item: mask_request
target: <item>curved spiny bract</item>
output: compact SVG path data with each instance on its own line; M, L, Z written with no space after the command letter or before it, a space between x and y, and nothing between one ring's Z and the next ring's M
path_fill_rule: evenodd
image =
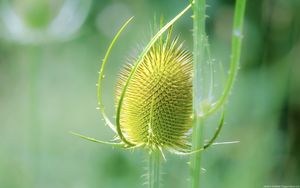
M128 141L136 145L144 145L151 150L160 149L162 148L176 150L185 150L189 148L188 137L188 133L192 126L192 57L190 53L182 49L182 45L177 45L177 38L171 42L167 39L164 43L160 41L156 42L150 50L145 56L131 79L124 97L120 118L121 125L121 129ZM117 86L116 101L118 101L123 87L131 70L131 66L127 65L120 74L120 78Z

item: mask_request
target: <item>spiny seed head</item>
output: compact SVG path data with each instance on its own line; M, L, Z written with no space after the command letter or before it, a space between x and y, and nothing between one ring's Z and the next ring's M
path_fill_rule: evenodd
M130 81L124 97L120 117L121 129L128 141L137 145L144 145L150 149L164 148L167 149L185 149L189 146L187 137L189 136L188 132L192 127L191 117L192 111L192 55L187 51L182 49L182 45L177 45L178 37L171 42L169 38L164 42L160 41L156 42L142 60ZM117 85L116 101L118 101L123 88L131 70L131 66L127 65L121 72L119 81Z

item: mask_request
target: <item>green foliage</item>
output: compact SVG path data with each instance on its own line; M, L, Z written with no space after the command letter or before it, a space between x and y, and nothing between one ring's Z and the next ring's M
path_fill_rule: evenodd
M146 179L140 176L154 177L146 180L148 185L159 185L166 188L177 188L188 187L191 179L189 172L189 158L164 152L166 162L158 151L159 159L149 154L148 150L136 149L132 152L134 145L130 147L114 137L117 133L114 116L118 102L114 103L117 75L123 67L126 57L136 54L136 45L146 47L150 22L155 14L164 16L165 20L169 20L188 2L169 0L123 1L94 1L87 18L70 40L68 33L63 32L63 37L55 40L41 30L57 16L64 2L79 2L73 1L44 0L42 5L31 3L38 0L14 0L0 2L0 169L0 187L17 188L62 188L69 187L96 188L100 187L111 188L119 187L130 188L141 188ZM203 132L194 131L193 133L203 133L203 141L199 148L212 143L208 149L201 153L201 166L204 170L199 168L201 186L207 188L248 188L268 186L294 186L299 185L299 106L299 50L300 4L298 0L276 0L270 1L252 0L247 2L245 29L242 36L238 31L234 34L243 38L243 47L241 59L236 68L241 67L237 76L233 76L234 84L224 101L226 105L204 118ZM207 1L206 20L205 54L208 77L207 86L210 98L200 97L200 116L214 108L222 95L230 71L231 39L235 1L214 1ZM116 25L121 26L131 15L135 16L134 22L123 31L112 49L103 73L102 94L102 103L105 107L106 117L111 119L115 132L108 127L98 114L95 87L100 60L104 57L107 46L117 31ZM184 48L193 51L192 22L189 12L174 24L174 35L180 35L180 41L184 40ZM25 16L29 10L37 10L32 16L43 21L20 22L26 26L26 30L20 29L13 18L14 13L23 21L31 19ZM104 142L93 138L103 138L109 146L87 143L67 133L71 130L91 136L79 136L94 142ZM216 134L217 119L224 108L226 119L220 119L218 129L222 128L220 134ZM73 18L80 23L81 11L76 9L75 17L61 16L64 20ZM240 140L239 144L224 146L215 146L230 140ZM60 31L73 26L63 21L63 27L54 27ZM44 42L31 42L35 36L43 38ZM209 79L212 65L214 84ZM82 6L87 5L88 1L82 0ZM66 8L69 13L72 8L66 4ZM4 2L8 3L11 9L7 9ZM193 149L189 154L201 151ZM147 173L144 166L149 166ZM207 141L211 136L213 141Z

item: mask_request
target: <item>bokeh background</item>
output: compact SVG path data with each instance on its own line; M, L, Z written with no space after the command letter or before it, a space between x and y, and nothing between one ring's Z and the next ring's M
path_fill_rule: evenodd
M187 1L179 0L1 0L0 7L0 188L100 188L140 188L145 181L147 161L145 152L138 150L131 152L89 142L69 134L70 130L103 140L110 140L113 136L112 131L105 125L96 107L97 103L95 86L101 61L109 43L123 22L131 16L135 16L133 23L127 28L114 48L105 73L104 95L106 108L110 117L114 117L114 91L118 73L128 57L137 54L150 38L154 17L164 16L165 20L169 20L187 5ZM204 188L261 188L268 185L300 186L300 43L299 39L300 27L300 0L248 0L247 6L241 68L226 109L226 123L218 141L241 141L237 144L215 146L204 152L202 183ZM207 0L208 8L207 30L217 67L222 64L226 73L230 56L230 42L234 0ZM163 187L181 188L187 187L189 170L187 165L188 157L173 155L166 153L167 161L163 162ZM175 30L185 42L186 49L192 49L192 22L190 12L176 23ZM208 139L215 128L214 117L207 125L205 135ZM216 75L220 75L222 70L216 67ZM215 86L217 92L221 88L220 84Z

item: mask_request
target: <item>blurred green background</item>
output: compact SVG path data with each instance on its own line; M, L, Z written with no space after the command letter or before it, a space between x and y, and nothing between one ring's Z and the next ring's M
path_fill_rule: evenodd
M150 38L154 17L163 15L166 20L170 19L186 6L187 1L178 0L12 0L0 0L0 188L100 188L136 188L141 187L145 180L147 162L145 152L138 150L130 152L88 142L67 133L73 131L104 140L110 140L113 136L112 131L105 125L96 107L97 103L95 86L101 61L112 38L124 21L130 17L135 16L133 23L124 32L113 51L106 70L104 93L105 104L110 116L114 117L114 92L117 75L127 58L138 53ZM216 146L211 148L204 153L202 183L204 188L261 188L268 185L300 186L300 43L299 39L300 27L300 0L248 0L247 6L241 68L226 109L226 123L218 141L226 141L239 140L239 144ZM207 30L216 62L223 64L226 71L230 56L230 41L234 0L207 0L208 10ZM189 170L187 165L188 157L167 154L167 161L163 162L163 187L182 188L187 186ZM176 24L175 29L184 41L187 49L192 49L192 21L189 13ZM206 128L206 138L210 137L215 127L213 118ZM216 74L220 75L220 69L216 68ZM220 90L220 86L216 85L216 91Z

